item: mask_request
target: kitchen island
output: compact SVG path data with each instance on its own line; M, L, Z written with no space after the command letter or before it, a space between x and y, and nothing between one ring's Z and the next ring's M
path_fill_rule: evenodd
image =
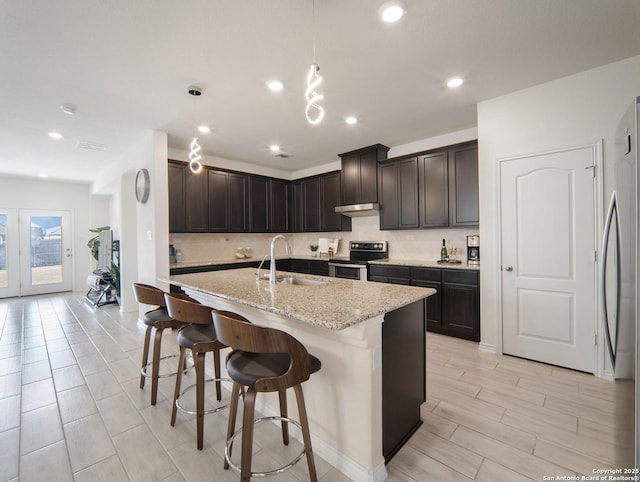
M234 270L178 275L163 280L181 288L189 295L212 308L235 311L255 323L280 329L289 333L302 342L308 350L322 361L322 369L303 384L313 444L314 452L355 481L383 481L386 477L385 459L389 460L420 424L420 405L425 399L425 372L424 299L434 293L433 289L285 273L277 274L318 281L323 284L270 284L266 279L256 280L254 268L243 268ZM269 415L278 413L277 397L270 394L260 394L257 409ZM289 404L296 418L293 398Z

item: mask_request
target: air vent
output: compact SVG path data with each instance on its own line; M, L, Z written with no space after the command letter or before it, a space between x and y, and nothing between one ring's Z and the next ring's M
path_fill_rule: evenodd
M79 140L76 147L80 149L91 150L93 151L104 152L109 150L108 146L98 143L87 141Z
M274 155L276 156L275 157L283 158L283 159L291 157L290 156L290 155L283 153L279 153Z

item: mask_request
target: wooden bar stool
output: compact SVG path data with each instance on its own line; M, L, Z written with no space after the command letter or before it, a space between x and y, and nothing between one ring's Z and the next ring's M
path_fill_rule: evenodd
M197 428L197 448L202 451L203 445L203 437L204 415L218 412L229 405L222 406L206 411L204 405L205 385L206 381L215 381L216 387L216 397L219 402L222 398L221 381L232 381L221 377L220 350L227 347L217 339L212 317L212 309L185 295L173 293L166 293L165 298L168 312L172 318L188 324L179 331L177 338L180 350L171 417L171 426L175 425L177 410L196 416ZM182 376L186 349L191 350L194 362L197 382L181 391ZM181 406L179 398L186 392L196 387L196 411L190 410ZM205 380L205 355L210 352L213 354L214 366L214 378ZM242 316L233 313L225 312L230 317L245 320Z
M161 357L161 348L162 334L163 330L168 328L175 329L185 326L185 324L171 318L167 311L163 291L156 287L139 283L133 283L133 289L135 298L138 303L148 305L153 305L158 307L145 313L143 317L143 321L147 327L145 333L141 368L140 387L143 390L145 383L145 379L150 377L152 381L151 398L151 405L155 405L157 400L158 382L159 378L162 378L175 375L177 373L172 373L160 375L159 371L160 367L160 360L174 357L178 355L172 355ZM152 362L148 364L148 359L152 329L155 330L153 354ZM150 364L152 368L152 374L148 375L148 368Z
M317 478L302 388L301 384L321 368L321 361L309 354L303 345L292 336L282 331L271 328L259 326L231 318L224 313L213 310L214 325L219 340L233 349L226 359L226 367L230 377L234 382L230 407L224 469L231 467L240 472L242 482L249 482L250 478L278 474L290 468L306 454L310 479L315 482ZM251 464L254 424L266 420L278 420L282 422L283 444L288 445L288 423L294 424L301 430L304 442L304 449L293 461L280 468L266 472L251 472ZM279 392L281 416L260 418L254 421L255 399L258 392ZM295 391L300 421L293 420L287 417L286 390L292 387ZM242 432L241 467L237 467L231 460L233 439ZM235 433L235 422L239 396L243 387L247 387L244 397L243 427Z

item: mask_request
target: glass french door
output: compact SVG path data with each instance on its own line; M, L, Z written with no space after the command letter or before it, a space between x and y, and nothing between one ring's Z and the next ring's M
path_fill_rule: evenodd
M72 250L71 213L67 211L29 210L0 210L0 298L15 296L32 295L72 290Z

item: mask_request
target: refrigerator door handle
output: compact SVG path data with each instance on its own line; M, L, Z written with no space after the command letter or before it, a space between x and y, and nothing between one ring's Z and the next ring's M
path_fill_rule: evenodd
M621 285L621 238L619 217L617 203L617 193L613 191L605 222L600 261L599 279L600 289L600 298L602 309L604 330L606 343L611 360L613 369L615 374L615 367L618 339L618 316L620 311L621 295L620 291ZM616 294L615 317L616 322L615 333L615 346L612 340L609 325L609 315L607 303L606 270L607 272L607 256L612 225L615 216L616 225L615 235L616 249Z

